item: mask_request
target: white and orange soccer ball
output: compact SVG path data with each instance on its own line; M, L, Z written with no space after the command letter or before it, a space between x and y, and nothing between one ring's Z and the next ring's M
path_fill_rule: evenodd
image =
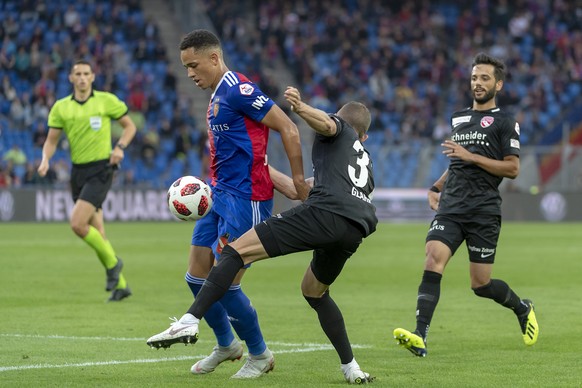
M211 209L213 204L211 187L201 179L194 176L183 176L175 181L168 190L167 195L168 205L172 214L181 220L188 221L196 221L208 214Z

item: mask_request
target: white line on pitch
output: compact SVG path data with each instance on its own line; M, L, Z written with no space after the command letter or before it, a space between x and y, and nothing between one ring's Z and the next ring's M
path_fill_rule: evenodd
M55 364L57 365L47 364L42 364L19 366L10 366L0 367L0 372L15 371L35 369L43 369L66 368L101 366L128 364L153 363L173 361L196 360L205 357L205 355L198 355L196 356L181 356L169 358L146 359L124 360L118 360L94 362L75 363ZM329 350L334 349L330 344L305 347L277 351L273 351L274 354L300 353ZM353 347L367 347L365 346L357 345Z
M54 339L77 340L100 340L123 341L145 341L145 338L135 338L113 337L104 337L96 336L92 337L84 336L74 336L52 335L47 335L25 334L4 334L0 333L0 337L25 338L48 339Z
M124 341L145 342L147 338L129 337L118 337L96 336L74 336L52 335L22 334L0 333L0 337L21 338L47 339L70 340L90 340L101 341L105 340L110 341ZM270 345L288 347L311 347L328 346L315 343L291 343L272 341L265 341ZM354 345L353 343L352 348L364 348L369 347L364 345ZM210 343L214 341L201 339L197 343Z

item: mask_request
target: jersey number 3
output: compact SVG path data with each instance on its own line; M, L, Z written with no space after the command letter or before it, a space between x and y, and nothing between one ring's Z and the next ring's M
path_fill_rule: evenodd
M370 162L368 155L364 150L363 146L359 140L356 140L353 145L353 149L357 152L363 154L356 159L356 163L359 167L359 174L354 166L350 165L348 166L348 170L349 176L354 185L361 188L367 184L369 172L368 171L368 166Z

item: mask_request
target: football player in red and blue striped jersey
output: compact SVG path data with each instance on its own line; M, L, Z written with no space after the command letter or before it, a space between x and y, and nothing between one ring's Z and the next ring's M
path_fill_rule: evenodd
M205 30L194 30L184 37L180 46L182 63L187 70L188 77L201 89L210 89L212 93L207 113L207 120L210 149L210 175L213 192L213 207L210 213L195 224L186 280L193 294L197 295L215 260L219 260L222 248L271 215L273 200L273 184L270 178L266 154L269 130L273 129L279 133L289 160L294 184L300 199L306 199L309 189L304 177L300 139L297 127L279 107L243 74L230 71L224 62L220 40L212 33ZM248 298L241 290L240 281L245 271L244 267L236 277L230 289L220 301L214 304L206 314L205 319L216 335L218 344L210 355L192 366L191 372L195 374L211 373L221 362L242 358L243 349L232 333L231 324L239 337L247 344L249 356L245 364L233 378L256 378L272 370L274 366L274 357L264 342L258 323L257 315ZM196 341L198 335L188 332L193 316L187 312L167 330L150 338L147 342L152 347L167 347L179 342L188 343Z

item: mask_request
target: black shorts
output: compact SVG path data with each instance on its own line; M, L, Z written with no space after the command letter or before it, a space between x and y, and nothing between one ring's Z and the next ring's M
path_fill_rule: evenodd
M426 239L426 241L437 240L442 242L449 247L453 255L464 240L466 242L470 261L476 263L486 263L493 264L495 257L497 244L501 227L501 217L496 215L437 215L431 223Z
M346 261L357 249L363 240L363 235L358 224L342 216L317 208L302 204L294 208L270 218L255 226L256 231L269 257L275 257L292 253L310 250L314 250L311 268L316 278L323 284L331 285L339 275Z
M73 164L71 175L71 191L74 203L79 199L84 200L92 204L98 209L100 209L112 185L115 167L109 164L109 159L83 164Z

